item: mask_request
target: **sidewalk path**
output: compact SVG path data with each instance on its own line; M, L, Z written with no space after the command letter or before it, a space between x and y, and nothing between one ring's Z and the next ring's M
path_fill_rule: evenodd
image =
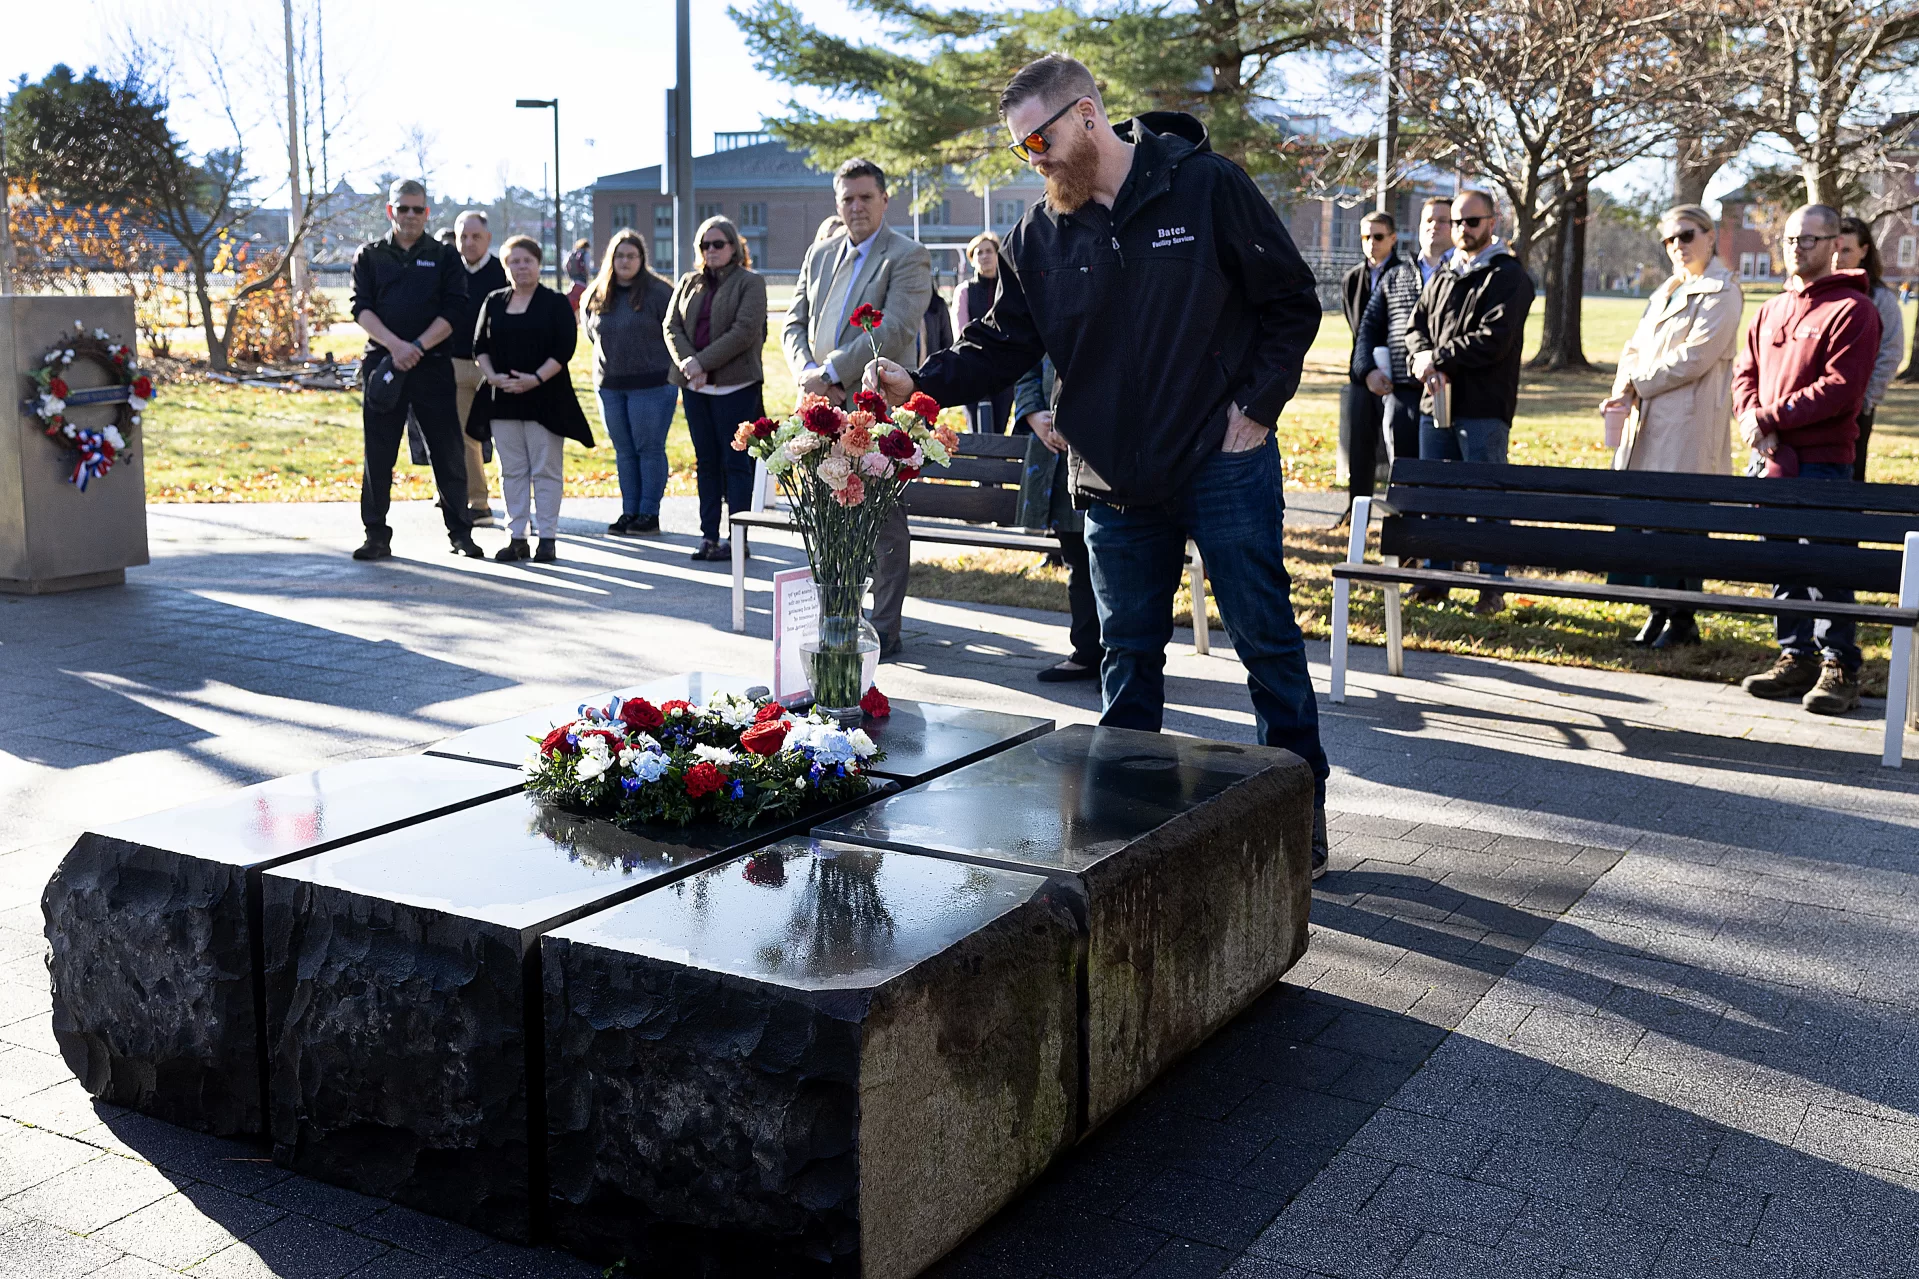
M1858 719L1823 721L1702 683L1408 653L1409 679L1386 678L1378 651L1360 650L1348 706L1321 705L1333 778L1334 869L1315 894L1313 948L1288 980L1115 1119L937 1270L944 1276L1854 1276L1919 1274L1919 1042L1919 773L1876 766L1877 702ZM728 632L728 574L688 562L694 522L685 500L669 505L664 536L616 543L595 536L608 503L569 502L559 566L502 566L447 557L427 506L399 509L396 562L353 565L354 511L331 506L153 507L155 561L118 590L0 603L0 1276L140 1278L165 1274L318 1276L592 1275L593 1269L546 1250L517 1249L389 1205L284 1174L253 1147L210 1140L89 1102L53 1051L37 897L78 829L333 760L402 751L530 707L688 667L755 671L769 662L766 574L800 559L792 546L759 546L748 636ZM882 668L888 692L1090 720L1097 690L1030 678L1067 651L1063 616L911 600L905 661ZM1229 648L1196 658L1180 639L1168 667L1170 730L1250 741L1253 723Z

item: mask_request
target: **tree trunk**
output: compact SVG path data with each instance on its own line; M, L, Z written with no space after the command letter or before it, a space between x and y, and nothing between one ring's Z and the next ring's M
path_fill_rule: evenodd
M1915 325L1911 340L1909 357L1906 366L1897 376L1897 380L1904 382L1919 382L1919 325Z
M203 330L207 344L209 365L215 372L227 372L229 367L225 342L217 330L210 290L204 246L189 246L189 265L193 279L193 286L199 302Z
M1702 204L1707 187L1729 158L1719 147L1714 146L1701 136L1682 134L1676 142L1673 204Z
M1564 321L1565 291L1563 287L1564 271L1568 249L1570 200L1562 200L1560 216L1554 228L1544 267L1540 273L1543 279L1542 318L1542 338L1540 347L1529 366L1540 369L1556 368L1555 353L1560 347Z
M1577 179L1563 202L1559 221L1555 230L1546 275L1541 346L1530 367L1548 370L1586 369L1590 366L1583 352L1582 310L1588 194L1585 179Z

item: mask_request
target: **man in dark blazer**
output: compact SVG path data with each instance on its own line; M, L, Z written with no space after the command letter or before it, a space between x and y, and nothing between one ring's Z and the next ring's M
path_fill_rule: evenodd
M1382 400L1367 386L1364 374L1356 371L1362 362L1370 368L1370 353L1362 360L1356 355L1349 360L1349 383L1342 388L1339 447L1348 462L1349 513L1353 497L1373 494L1384 418ZM1362 221L1362 260L1348 271L1342 281L1342 310L1356 345L1367 306L1380 279L1397 254L1396 222L1390 213L1375 210Z

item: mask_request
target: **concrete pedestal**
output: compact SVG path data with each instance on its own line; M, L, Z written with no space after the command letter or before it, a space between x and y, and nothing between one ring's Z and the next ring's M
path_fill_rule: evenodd
M42 894L51 969L54 1032L67 1062L93 1096L179 1124L223 1135L264 1133L259 878L262 871L393 827L518 790L519 779L500 770L460 761L414 757L354 762L261 784L81 835Z
M91 482L84 494L68 480L71 454L44 434L43 424L20 406L33 389L27 376L56 342L73 334L76 319L89 333L100 327L125 344L137 341L132 298L0 295L0 448L0 592L39 594L124 582L124 569L148 563L143 467L144 439L138 428L130 435L131 455L118 458L108 474ZM62 373L75 391L111 384L111 378L88 362L77 361ZM114 421L113 406L71 406L70 420L90 428Z
M815 828L818 837L950 858L1049 877L1077 898L1087 934L1086 1123L1095 1126L1259 995L1297 961L1306 948L1313 785L1308 765L1288 751L1117 729L1069 726Z
M980 1225L1075 1139L1077 1099L1076 920L1037 875L810 840L789 840L549 933L543 941L552 1222L555 1241L588 1257L658 1275L913 1276Z

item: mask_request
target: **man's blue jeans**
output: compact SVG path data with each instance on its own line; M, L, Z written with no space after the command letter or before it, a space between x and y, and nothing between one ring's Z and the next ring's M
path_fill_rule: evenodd
M678 397L678 388L670 384L661 387L632 390L602 389L598 392L609 437L613 446L624 515L657 517L668 478L666 443Z
M1776 634L1782 652L1789 655L1835 661L1848 672L1856 673L1862 665L1863 655L1856 641L1856 624L1852 619L1790 618L1781 616L1776 621ZM1853 590L1780 585L1774 587L1773 597L1781 599L1814 599L1840 603L1856 602ZM1853 482L1855 469L1851 463L1803 463L1798 478Z
M1500 419L1456 419L1450 432L1439 430L1432 415L1422 414L1419 421L1420 459L1425 460L1507 463L1511 423ZM1478 567L1483 574L1506 576L1506 565L1482 564ZM1443 570L1453 568L1452 561L1429 561L1429 567Z
M1315 694L1309 676L1302 636L1290 604L1290 581L1283 562L1281 475L1277 446L1270 437L1265 445L1247 452L1218 454L1204 466L1184 494L1163 504L1117 508L1095 502L1086 513L1086 536L1100 624L1103 725L1157 732L1163 721L1165 648L1172 636L1172 603L1183 573L1185 542L1196 541L1238 659L1246 666L1259 743L1294 751L1310 765L1322 800L1328 767L1319 737Z

